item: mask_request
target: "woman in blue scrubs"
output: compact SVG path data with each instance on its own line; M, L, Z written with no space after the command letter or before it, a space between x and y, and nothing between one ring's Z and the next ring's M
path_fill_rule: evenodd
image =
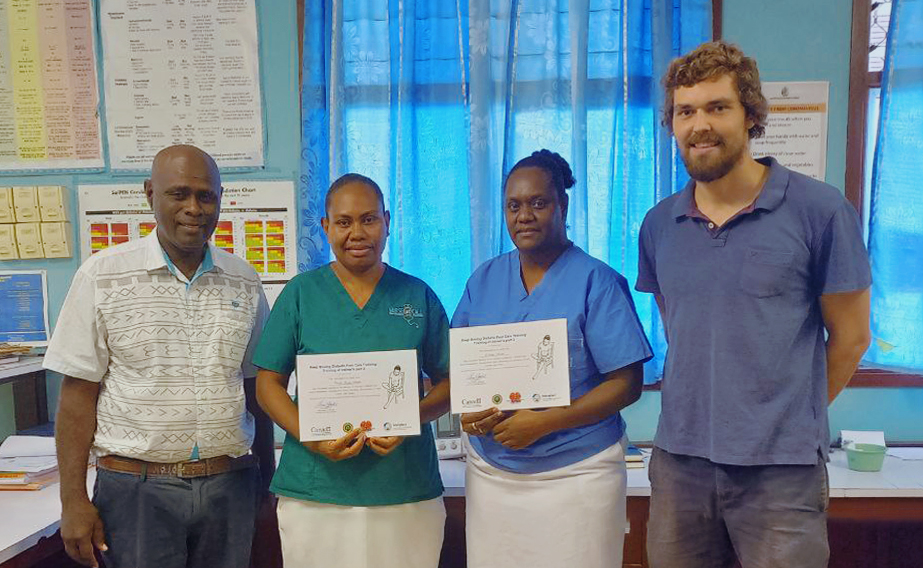
M586 568L621 566L625 521L625 425L618 411L635 402L641 395L644 362L653 355L637 316L625 278L575 245L566 236L567 192L575 183L569 164L558 154L543 149L518 162L509 173L504 188L503 206L507 228L516 249L488 261L474 272L453 317L452 327L459 327L567 318L571 401L570 407L502 412L495 409L462 415L462 427L469 437L466 483L467 556L469 568L504 566L554 567L575 566Z

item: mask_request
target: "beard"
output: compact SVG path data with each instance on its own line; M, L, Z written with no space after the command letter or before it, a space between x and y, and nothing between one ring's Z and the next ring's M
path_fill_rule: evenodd
M728 146L726 140L716 135L692 136L680 153L688 174L693 180L706 183L714 181L727 175L734 167L745 151L745 143L738 146ZM692 146L701 143L715 143L718 151L709 155L694 157L692 153Z

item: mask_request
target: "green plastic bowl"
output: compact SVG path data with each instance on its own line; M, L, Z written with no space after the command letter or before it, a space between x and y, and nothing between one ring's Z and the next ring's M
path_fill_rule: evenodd
M846 447L848 466L850 470L865 472L876 472L881 470L887 447L875 444L858 443Z

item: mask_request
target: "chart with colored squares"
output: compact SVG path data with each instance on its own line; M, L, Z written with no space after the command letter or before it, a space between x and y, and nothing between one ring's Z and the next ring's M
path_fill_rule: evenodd
M259 274L264 283L283 283L297 274L295 239L295 218L294 185L291 181L236 181L224 183L221 212L212 240L217 247L245 259ZM78 188L81 235L81 256L83 260L100 251L119 244L147 236L156 229L156 223L140 183L136 184L83 185Z
M91 254L114 245L130 241L128 222L115 222L113 223L94 223L90 225L91 239Z
M285 221L276 219L250 219L243 222L244 232L245 257L259 274L281 274L286 272L286 254Z
M89 255L105 249L128 241L134 238L142 238L153 232L156 227L156 223L153 219L153 215L148 212L137 212L138 217L148 216L152 219L148 221L133 221L113 219L107 220L112 222L96 222L90 223L89 230L90 234Z
M153 214L147 202L142 183L137 184L101 185L79 185L77 191L79 214L81 261L93 254L119 244L140 238L150 233L156 225Z

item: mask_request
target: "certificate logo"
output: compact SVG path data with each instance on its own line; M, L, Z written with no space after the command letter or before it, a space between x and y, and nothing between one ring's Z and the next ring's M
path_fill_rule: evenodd
M462 398L462 407L473 407L482 405L482 400L481 396L476 398Z
M522 401L522 397L520 393L518 392L513 392L509 394L509 399L511 403L519 403Z
M315 435L330 435L332 430L330 426L324 427L311 427L311 433Z
M501 395L499 394L494 394L491 400L495 404L499 404L501 403L503 399Z
M392 426L390 422L385 422L383 425L383 429L386 431L390 431L392 428Z
M532 400L537 403L540 402L541 398L540 394L536 393L532 395Z
M372 425L371 421L367 420L360 422L360 427L365 430L369 430L372 429Z
M353 423L347 422L345 423L344 423L342 427L344 432L347 433L351 432L354 428L352 424Z

